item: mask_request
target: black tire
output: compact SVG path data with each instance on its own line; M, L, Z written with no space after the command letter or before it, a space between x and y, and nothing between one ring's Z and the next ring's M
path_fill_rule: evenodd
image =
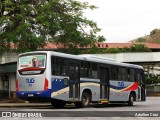
M128 106L133 106L134 100L134 95L131 93L129 97Z
M77 102L76 101L75 106L79 108L82 107L88 107L90 105L91 99L91 95L87 92L83 92L81 100L81 102Z
M51 100L52 107L53 105L54 107L55 108L63 108L65 106L66 102L58 100Z

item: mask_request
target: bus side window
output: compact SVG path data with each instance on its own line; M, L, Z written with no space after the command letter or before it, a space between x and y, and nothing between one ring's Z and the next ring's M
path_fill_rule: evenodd
M136 80L135 75L135 70L130 68L129 71L129 81L133 82L136 81L135 78Z
M91 78L91 71L90 62L81 62L81 67L80 76L86 78Z
M97 63L92 63L92 71L91 75L92 73L92 78L97 79L98 79L98 74L97 67Z
M118 76L117 71L117 67L115 66L111 66L111 80L117 80L117 74Z
M52 57L52 63L51 61L52 65L52 75L57 75L66 76L67 74L67 68L66 63L66 59L60 58L56 58Z
M128 76L127 69L127 68L122 68L122 81L128 81L127 74Z
M122 68L120 67L118 67L118 81L122 81Z

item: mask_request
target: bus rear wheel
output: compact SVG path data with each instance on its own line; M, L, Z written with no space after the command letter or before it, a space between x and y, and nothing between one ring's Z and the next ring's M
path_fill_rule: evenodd
M63 101L57 100L53 100L52 98L51 103L53 107L54 105L54 108L63 108L64 107L66 103Z
M80 107L88 107L90 103L91 99L91 95L87 92L83 92L81 100L81 102L77 102L76 101L75 106L79 108Z
M134 95L131 93L129 97L128 106L133 106L134 100Z

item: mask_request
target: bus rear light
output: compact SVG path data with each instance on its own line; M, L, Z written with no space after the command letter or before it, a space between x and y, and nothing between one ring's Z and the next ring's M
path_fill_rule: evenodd
M16 81L16 91L19 91L18 78Z
M48 90L48 81L45 77L44 89L44 90Z

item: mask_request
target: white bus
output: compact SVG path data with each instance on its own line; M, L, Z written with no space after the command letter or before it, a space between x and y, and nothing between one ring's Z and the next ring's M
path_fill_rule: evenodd
M18 98L22 99L31 100L35 98L39 98L37 100L45 99L46 100L50 100L52 105L57 108L62 107L67 103L75 103L75 107L85 107L90 105L88 104L95 102L100 103L123 102L128 103L128 105L132 106L134 101L144 101L146 100L144 71L142 66L135 65L131 64L121 63L109 59L92 56L78 55L73 55L56 52L50 51L34 51L36 52L31 52L20 54L18 58L17 74L16 87L16 93Z

